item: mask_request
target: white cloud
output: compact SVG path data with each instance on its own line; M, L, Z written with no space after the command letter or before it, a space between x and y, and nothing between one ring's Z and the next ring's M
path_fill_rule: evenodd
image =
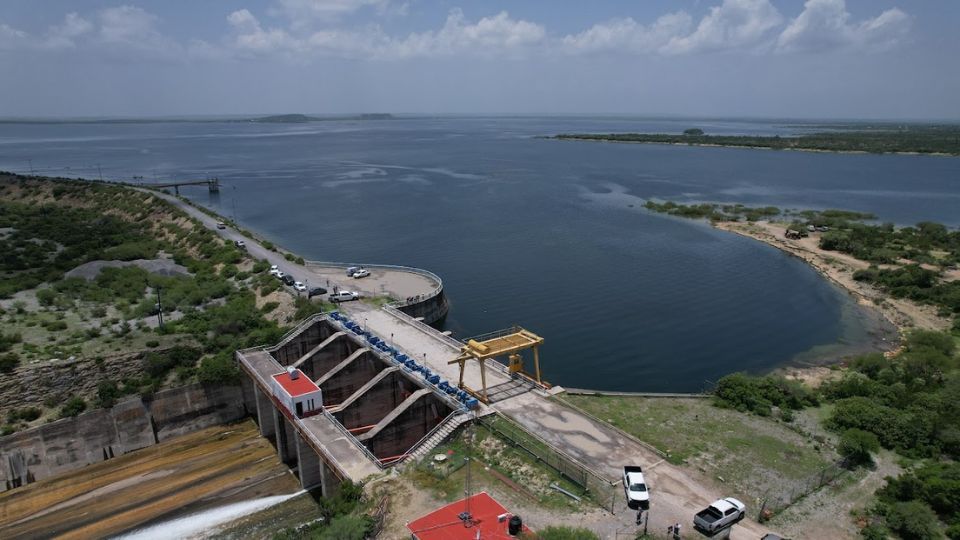
M312 19L327 20L335 20L343 16L368 7L375 8L377 12L382 14L387 12L391 4L391 0L277 0L278 8L271 10L277 14L281 14L289 18L295 26L304 26ZM405 4L400 4L396 9L402 11L406 10Z
M547 33L542 26L526 21L512 19L506 11L493 16L482 18L475 23L470 23L459 9L451 10L443 27L436 31L409 34L402 38L395 38L386 34L379 25L370 25L355 29L326 29L298 36L282 28L264 28L256 17L244 9L230 14L227 19L236 32L232 43L241 50L264 53L271 52L297 53L303 55L315 54L356 58L398 59L415 57L448 55L456 53L485 54L521 51L544 40Z
M93 31L94 25L89 21L76 13L68 13L65 17L63 23L50 27L46 35L45 46L53 48L58 48L62 47L71 48L75 47L77 38L87 35Z
M682 11L661 16L651 25L645 26L628 17L597 24L578 34L564 36L561 41L566 50L573 52L619 51L630 53L644 53L655 52L668 43L671 39L689 32L692 22L690 15Z
M850 14L846 8L845 0L808 0L805 4L803 12L789 23L780 35L777 42L777 49L785 51L817 51L841 48L857 48L875 50L882 50L895 45L901 41L909 30L910 18L902 11L897 8L886 10L876 17L867 19L858 24L850 24Z
M712 7L707 15L702 19L693 33L671 39L662 50L673 54L742 48L758 45L772 29L782 24L783 18L774 6L767 0L724 0L720 6Z
M22 31L0 22L0 50L15 50L23 48L29 43L29 35Z
M431 31L411 34L407 37L392 44L388 49L383 51L384 56L406 57L447 55L458 52L466 52L482 54L515 51L540 43L546 38L546 31L543 26L528 21L512 19L507 12L503 11L492 17L485 17L472 24L467 21L462 11L454 8L449 14L443 27L438 31Z

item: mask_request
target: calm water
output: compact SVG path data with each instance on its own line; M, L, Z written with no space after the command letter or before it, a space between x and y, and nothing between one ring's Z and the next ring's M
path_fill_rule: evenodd
M447 324L460 338L519 323L547 338L542 356L548 380L567 386L656 391L696 390L726 373L738 370L763 371L789 362L848 354L876 340L878 328L845 296L804 264L762 244L714 230L704 224L651 214L640 208L644 199L738 202L796 208L835 207L875 212L881 219L901 223L931 220L957 225L960 220L960 159L926 157L853 155L554 141L534 137L558 132L677 131L696 125L711 133L792 133L798 129L772 123L585 118L449 118L280 125L232 123L186 123L117 125L0 125L0 169L87 177L161 179L219 177L226 185L217 197L200 187L181 192L310 259L393 263L425 267L443 276L453 306Z

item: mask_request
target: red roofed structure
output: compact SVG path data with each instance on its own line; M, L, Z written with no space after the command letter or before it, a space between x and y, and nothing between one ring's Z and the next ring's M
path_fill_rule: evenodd
M472 519L466 524L459 516L467 509L467 499L462 499L434 511L407 524L414 540L504 540L518 538L509 534L509 521L512 516L502 505L484 491L468 498ZM532 532L525 526L521 526L522 532Z
M290 413L300 417L309 416L320 411L322 406L321 390L311 379L298 369L290 367L284 372L272 376L273 380L273 391L276 398L287 408Z

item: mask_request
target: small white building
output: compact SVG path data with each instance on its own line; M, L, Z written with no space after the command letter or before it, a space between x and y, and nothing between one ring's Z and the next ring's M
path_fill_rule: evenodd
M321 390L318 386L298 369L289 366L286 371L273 376L273 392L275 397L293 414L298 417L310 416L319 412L322 408Z

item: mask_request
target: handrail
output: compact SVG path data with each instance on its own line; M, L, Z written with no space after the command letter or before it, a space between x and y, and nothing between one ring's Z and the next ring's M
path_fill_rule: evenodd
M382 309L388 313L396 317L413 326L422 332L447 345L452 347L459 352L464 345L464 343L439 331L417 319L401 311L392 305L387 305Z
M460 410L454 410L446 417L419 440L408 449L408 456L416 452L417 449L437 432L441 429L447 421L452 419L455 415L465 414Z
M376 456L351 433L324 407L321 407L322 414L342 433L350 440L379 468L383 469L384 465Z

